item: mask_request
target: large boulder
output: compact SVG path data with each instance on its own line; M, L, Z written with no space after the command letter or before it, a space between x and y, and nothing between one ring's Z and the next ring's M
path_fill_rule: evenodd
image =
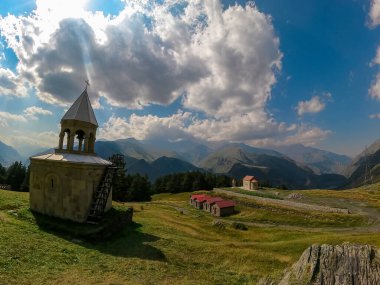
M380 284L380 251L371 245L358 245L345 243L341 245L330 245L324 244L322 245L314 244L304 251L300 258L290 269L286 271L279 285L298 284L296 285L306 284L315 285L313 284L324 285L375 285Z

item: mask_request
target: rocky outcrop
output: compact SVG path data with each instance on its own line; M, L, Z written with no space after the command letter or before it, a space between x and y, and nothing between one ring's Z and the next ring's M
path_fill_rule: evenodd
M304 198L304 196L300 193L295 192L297 193L292 193L287 196L286 199L300 200Z
M345 244L339 245L329 245L325 244L321 245L315 244L305 250L298 261L285 273L283 279L277 284L282 285L295 284L299 285L304 284L317 285L373 285L380 284L380 251L370 245Z

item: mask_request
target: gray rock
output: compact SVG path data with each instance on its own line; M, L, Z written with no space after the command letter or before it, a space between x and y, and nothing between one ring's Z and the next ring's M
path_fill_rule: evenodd
M299 200L304 198L304 196L300 193L293 193L289 194L286 198L287 199L292 199Z
M357 245L345 243L341 245L329 245L325 244L321 245L315 244L304 251L300 258L290 269L286 271L282 279L278 284L281 285L295 284L300 285L304 284L317 285L375 285L380 284L380 251L370 245Z

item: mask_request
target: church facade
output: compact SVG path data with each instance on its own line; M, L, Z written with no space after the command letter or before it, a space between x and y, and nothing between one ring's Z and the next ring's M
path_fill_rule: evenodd
M58 144L58 148L52 153L31 157L29 186L30 188L30 206L31 210L47 215L79 222L85 222L90 213L91 207L94 201L95 193L102 182L107 170L112 164L110 161L102 159L95 154L94 149L98 124L89 99L86 86L86 88L83 92L68 110L61 120L61 129ZM108 197L105 207L105 211L109 210L112 206L112 190Z

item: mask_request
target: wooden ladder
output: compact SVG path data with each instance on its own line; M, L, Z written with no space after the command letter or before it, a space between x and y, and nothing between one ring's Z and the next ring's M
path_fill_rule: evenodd
M109 196L112 189L113 179L115 173L118 168L114 166L109 166L106 170L102 180L96 191L94 191L92 203L87 220L87 222L92 223L97 223L103 216Z
M109 159L113 164L109 166L106 169L102 180L95 192L94 190L93 197L91 207L87 219L87 223L98 223L102 218L104 214L107 202L112 189L113 182L115 175L119 169L124 169L125 164L124 160L124 156L119 154L115 154Z

